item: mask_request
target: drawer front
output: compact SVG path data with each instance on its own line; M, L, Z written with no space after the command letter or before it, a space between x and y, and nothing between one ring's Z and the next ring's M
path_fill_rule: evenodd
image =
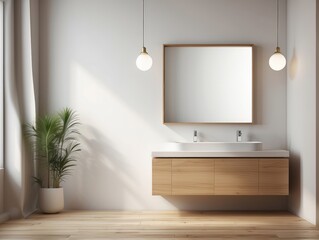
M171 195L171 166L172 160L170 159L162 159L155 158L152 162L152 194L155 195Z
M172 195L214 195L214 160L210 159L172 159Z
M215 195L258 195L258 160L248 159L215 159Z
M288 159L259 159L259 195L289 195L289 163Z

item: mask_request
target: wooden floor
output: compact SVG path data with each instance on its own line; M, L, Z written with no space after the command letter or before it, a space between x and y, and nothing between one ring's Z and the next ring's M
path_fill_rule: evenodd
M256 240L261 239L265 240L282 239L319 239L319 230L313 225L300 218L286 212L104 212L100 211L98 212L76 211L50 215L34 214L29 219L9 221L0 225L0 239L40 239L44 240L59 239L157 239L235 239Z

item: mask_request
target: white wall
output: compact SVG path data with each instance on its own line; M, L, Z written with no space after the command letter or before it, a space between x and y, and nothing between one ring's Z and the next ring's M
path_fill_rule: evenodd
M64 185L66 192L66 207L70 209L176 209L287 209L287 197L155 197L151 196L151 151L155 145L166 141L191 140L194 128L199 131L203 140L234 141L237 129L242 129L245 139L263 141L265 149L286 149L286 71L274 72L268 66L268 59L275 49L276 17L276 1L252 0L146 0L146 46L153 59L153 68L147 72L140 72L135 65L135 60L142 46L141 8L142 0L40 0L40 106L42 113L50 112L69 106L77 110L81 118L84 139L81 159L75 172ZM256 124L251 125L162 125L162 47L163 43L255 43L255 103L254 107ZM280 25L280 45L284 54L286 50L286 1L281 0Z
M289 208L298 215L313 223L316 223L316 0L289 0L287 7L287 21L288 27L287 40L287 57L288 61L287 90L287 120L288 146L291 156L290 160L291 172L290 179L291 191L291 195L289 199Z

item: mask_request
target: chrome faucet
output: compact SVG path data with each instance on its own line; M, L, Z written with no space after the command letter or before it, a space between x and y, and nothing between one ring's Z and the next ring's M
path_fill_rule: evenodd
M242 131L241 130L237 130L237 142L241 142L242 140Z
M194 130L193 137L193 142L198 142L198 134L197 130Z

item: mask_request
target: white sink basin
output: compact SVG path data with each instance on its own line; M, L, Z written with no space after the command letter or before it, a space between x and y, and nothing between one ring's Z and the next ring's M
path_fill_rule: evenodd
M167 143L165 147L169 151L201 151L222 152L232 152L253 151L261 151L262 149L262 142L253 141L251 142L175 142Z

